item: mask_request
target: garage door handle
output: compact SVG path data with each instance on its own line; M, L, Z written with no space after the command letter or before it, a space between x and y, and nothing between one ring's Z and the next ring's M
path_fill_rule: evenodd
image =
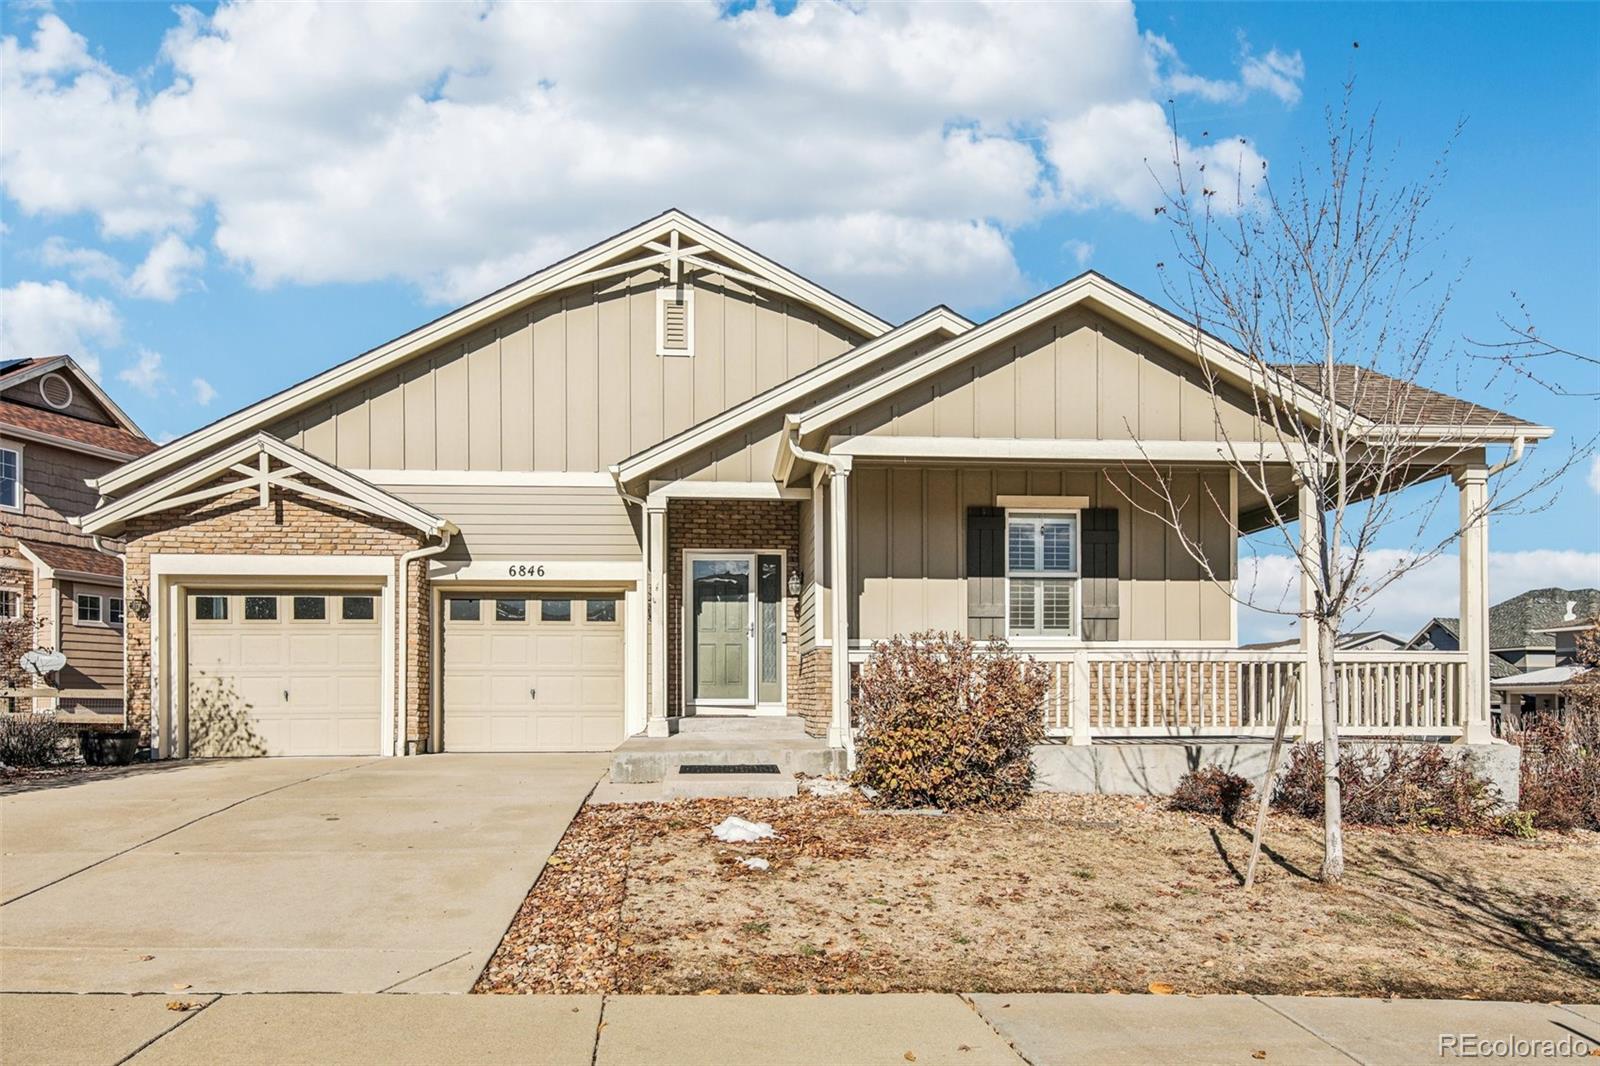
M530 699L536 699L536 689L530 687L529 691Z
M283 692L283 698L286 703L289 699L289 690L285 689Z

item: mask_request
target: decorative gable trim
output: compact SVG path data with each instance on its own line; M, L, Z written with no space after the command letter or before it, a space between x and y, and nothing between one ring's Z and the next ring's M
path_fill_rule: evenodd
M135 517L227 496L245 490L258 493L260 507L271 505L273 491L289 491L407 525L431 537L455 532L455 526L337 467L309 455L268 434L259 433L224 452L191 465L75 521L88 534L114 534ZM215 479L232 474L236 477L219 483Z
M712 273L793 299L867 337L876 337L891 329L888 323L678 210L671 210L445 315L421 327L179 439L148 456L106 474L92 483L103 495L111 495L197 457L240 434L265 427L319 401L557 291L653 267L664 269L669 283L676 284L695 273Z

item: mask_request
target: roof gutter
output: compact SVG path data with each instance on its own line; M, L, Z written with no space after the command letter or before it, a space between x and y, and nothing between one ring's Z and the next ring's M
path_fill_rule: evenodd
M1526 443L1526 437L1519 435L1513 439L1508 456L1503 460L1488 470L1487 476L1494 476L1520 462L1524 454Z

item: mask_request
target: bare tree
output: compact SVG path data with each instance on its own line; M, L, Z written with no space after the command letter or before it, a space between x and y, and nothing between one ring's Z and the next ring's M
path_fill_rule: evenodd
M1474 357L1495 362L1508 371L1558 396L1600 398L1600 357L1562 346L1545 338L1538 328L1525 301L1514 290L1510 296L1517 306L1519 322L1504 315L1498 316L1502 331L1501 339L1490 341L1468 339Z
M1445 173L1446 152L1417 180L1399 180L1377 149L1375 120L1352 119L1353 82L1326 115L1326 141L1277 179L1238 171L1224 182L1182 154L1175 134L1171 176L1162 183L1179 269L1160 264L1167 297L1193 329L1193 344L1219 358L1227 370L1200 358L1223 460L1262 509L1264 536L1282 539L1310 596L1306 602L1274 608L1314 627L1320 689L1305 696L1321 705L1325 807L1323 881L1339 882L1343 866L1335 647L1342 625L1390 585L1437 557L1486 514L1534 506L1534 496L1576 461L1576 453L1554 469L1494 478L1483 502L1442 532L1430 522L1450 492L1447 477L1463 466L1485 463L1485 440L1514 437L1521 423L1484 405L1457 400L1428 386L1448 374L1459 392L1463 362L1442 335L1455 277L1446 274L1444 249L1429 217L1434 194ZM1246 597L1201 546L1194 517L1201 505L1229 514L1228 503L1180 478L1147 456L1130 467L1129 504L1161 519L1204 576L1242 603ZM1289 710L1285 703L1270 759L1275 768ZM1509 459L1489 471L1497 474L1522 456L1524 441L1518 438ZM1249 433L1236 428L1240 409L1253 414ZM1494 408L1512 399L1503 389L1494 396ZM1378 549L1408 545L1398 557ZM1303 543L1291 526L1303 524Z

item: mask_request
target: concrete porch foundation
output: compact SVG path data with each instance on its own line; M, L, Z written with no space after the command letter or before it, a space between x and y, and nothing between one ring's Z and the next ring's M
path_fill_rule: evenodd
M1035 791L1119 795L1169 795L1185 772L1213 764L1258 783L1265 772L1271 746L1270 738L1240 738L1148 739L1096 742L1089 745L1048 744L1034 747ZM1438 745L1453 757L1477 756L1478 771L1501 792L1506 810L1516 808L1519 798L1520 748L1500 742L1470 744L1445 742ZM1367 740L1345 740L1343 749L1387 743ZM1287 757L1287 741L1279 772Z
M667 737L633 736L613 752L609 781L625 786L677 780L679 767L687 763L723 764L776 763L783 778L790 781L797 772L820 777L845 772L844 751L829 747L825 740L805 735L803 720L797 717L739 718L693 717L673 720L678 729Z

